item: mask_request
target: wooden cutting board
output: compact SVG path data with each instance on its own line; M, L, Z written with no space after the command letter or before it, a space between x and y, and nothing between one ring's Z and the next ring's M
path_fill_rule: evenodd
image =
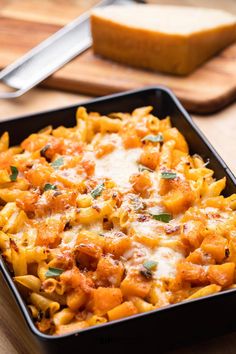
M236 44L234 44L187 77L178 77L134 69L94 56L92 50L87 51L62 68L43 83L45 86L93 95L102 95L150 85L164 85L170 87L176 94L188 110L197 113L211 113L225 106L236 98ZM53 33L95 3L95 0L72 0L68 1L58 0L45 0L41 3L37 0L0 0L0 68L3 68Z

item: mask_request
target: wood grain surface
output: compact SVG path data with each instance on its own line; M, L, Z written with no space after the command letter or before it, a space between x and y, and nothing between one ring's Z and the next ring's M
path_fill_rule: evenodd
M215 111L225 106L236 98L236 44L234 44L206 63L192 74L186 77L179 77L130 68L95 56L90 49L62 68L44 82L44 86L93 95L102 95L145 86L156 85L165 85L170 87L182 101L186 108L193 112L202 113L207 113ZM74 18L79 15L91 5L95 4L96 0L82 1L44 0L43 3L36 0L6 1L2 0L3 4L0 9L0 67L3 68L25 53ZM236 13L236 1L230 10ZM190 5L194 4L189 0Z

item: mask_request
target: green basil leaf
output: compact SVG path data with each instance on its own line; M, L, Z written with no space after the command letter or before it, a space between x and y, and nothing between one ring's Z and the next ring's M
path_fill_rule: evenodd
M100 196L104 188L104 183L103 183L101 184L100 184L95 188L91 191L91 194L94 199L95 199L99 196Z
M177 174L173 172L162 172L161 174L161 178L164 179L175 179L177 176Z
M149 261L145 261L143 264L144 268L149 269L147 270L152 270L156 269L158 263L157 262L152 260L147 260Z
M10 166L11 171L10 180L12 181L16 181L18 174L19 173L17 167L13 166Z
M144 141L157 142L163 142L163 136L160 134L156 134L158 135L148 135L141 139L143 140L140 141Z
M168 213L161 213L157 214L151 214L154 219L160 221L167 223L172 219L172 215Z
M44 186L44 191L53 190L57 190L57 186L49 183L46 183Z
M61 157L57 159L51 163L51 166L55 169L56 169L63 165L64 164L64 160L63 157Z
M46 273L45 272L46 277L57 277L63 273L65 271L62 269L49 267L49 268Z

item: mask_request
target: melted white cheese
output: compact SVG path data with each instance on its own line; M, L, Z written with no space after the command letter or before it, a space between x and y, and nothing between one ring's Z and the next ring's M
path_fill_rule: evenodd
M162 222L159 222L153 219L152 219L145 221L141 222L137 221L132 222L131 229L138 235L148 236L152 237L159 236L163 236L165 235L164 230L164 226Z
M124 253L123 257L125 260L125 265L127 270L140 268L140 265L144 263L147 258L149 254L148 248L137 242L133 242L132 246L129 250Z
M150 259L155 261L159 264L157 264L157 268L154 272L154 277L158 279L167 279L174 278L176 274L176 265L179 260L185 257L179 252L173 250L173 249L166 247L159 247L152 253L150 253Z
M153 249L148 248L137 242L134 242L132 248L124 254L125 262L126 269L129 271L135 269L141 269L142 264L146 261L152 260L157 262L157 268L153 272L153 277L157 280L164 280L173 279L176 274L176 266L178 261L184 258L183 254L168 247L157 247Z
M99 159L96 159L95 176L98 177L107 177L112 179L119 187L124 188L129 188L130 186L129 179L131 175L138 172L138 161L142 150L141 148L125 149L122 146L122 142L117 142L117 147L115 150Z
M112 134L112 141L115 142L116 148L110 153L102 157L95 160L96 165L95 170L95 177L110 177L120 188L130 188L129 178L133 174L138 172L138 162L142 149L138 148L130 149L123 149L121 139L117 134ZM163 280L175 277L176 271L176 263L183 258L182 252L176 251L169 247L161 246L152 249L138 242L133 242L132 247L122 256L125 260L125 266L128 271L132 270L139 269L145 261L150 260L156 261L158 265L155 271L153 271L153 275L156 280ZM130 228L138 235L163 238L163 240L172 241L172 237L165 234L163 223L153 219L151 219L143 222L133 221ZM151 213L157 213L162 211L162 207L160 205L161 198L156 190L158 185L158 179L155 172L150 175L155 186L155 192L147 209ZM103 141L106 141L110 138L107 135L103 137Z
M176 240L178 244L178 237L174 236L166 235L164 229L163 223L152 219L142 222L136 221L132 223L132 228L137 235L141 235L153 238L157 237L160 238L160 246L157 247L153 249L146 247L146 252L144 252L143 245L139 247L139 251L143 253L143 257L139 257L139 265L145 261L152 260L157 262L157 267L153 274L155 279L162 280L169 279L175 277L176 273L176 264L178 260L184 258L183 254L177 249L173 250ZM130 262L134 267L137 263L137 259L136 262ZM161 244L165 244L167 247L161 246ZM168 248L168 242L171 245ZM133 253L133 258L134 257L135 253Z

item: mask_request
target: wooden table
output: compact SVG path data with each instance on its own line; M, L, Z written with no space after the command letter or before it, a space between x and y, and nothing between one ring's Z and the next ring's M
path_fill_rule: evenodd
M21 321L20 315L16 308L5 283L0 276L0 354L37 354L39 353L32 342L30 342ZM236 165L235 161L236 151L235 137L236 127L236 103L218 113L210 116L193 116L193 119L202 130L235 174L236 174ZM26 95L13 101L4 100L0 101L0 121L14 116L63 106L82 102L90 98L83 96L54 90L42 89L38 88L33 90ZM199 353L216 354L236 353L236 333L232 333L227 335L209 340L199 344L177 350L170 352L173 354L201 354ZM230 10L236 11L235 0L182 0L182 3L213 6ZM180 3L180 0L172 0L167 3ZM1 4L9 0L0 0ZM166 2L165 0L158 2Z

